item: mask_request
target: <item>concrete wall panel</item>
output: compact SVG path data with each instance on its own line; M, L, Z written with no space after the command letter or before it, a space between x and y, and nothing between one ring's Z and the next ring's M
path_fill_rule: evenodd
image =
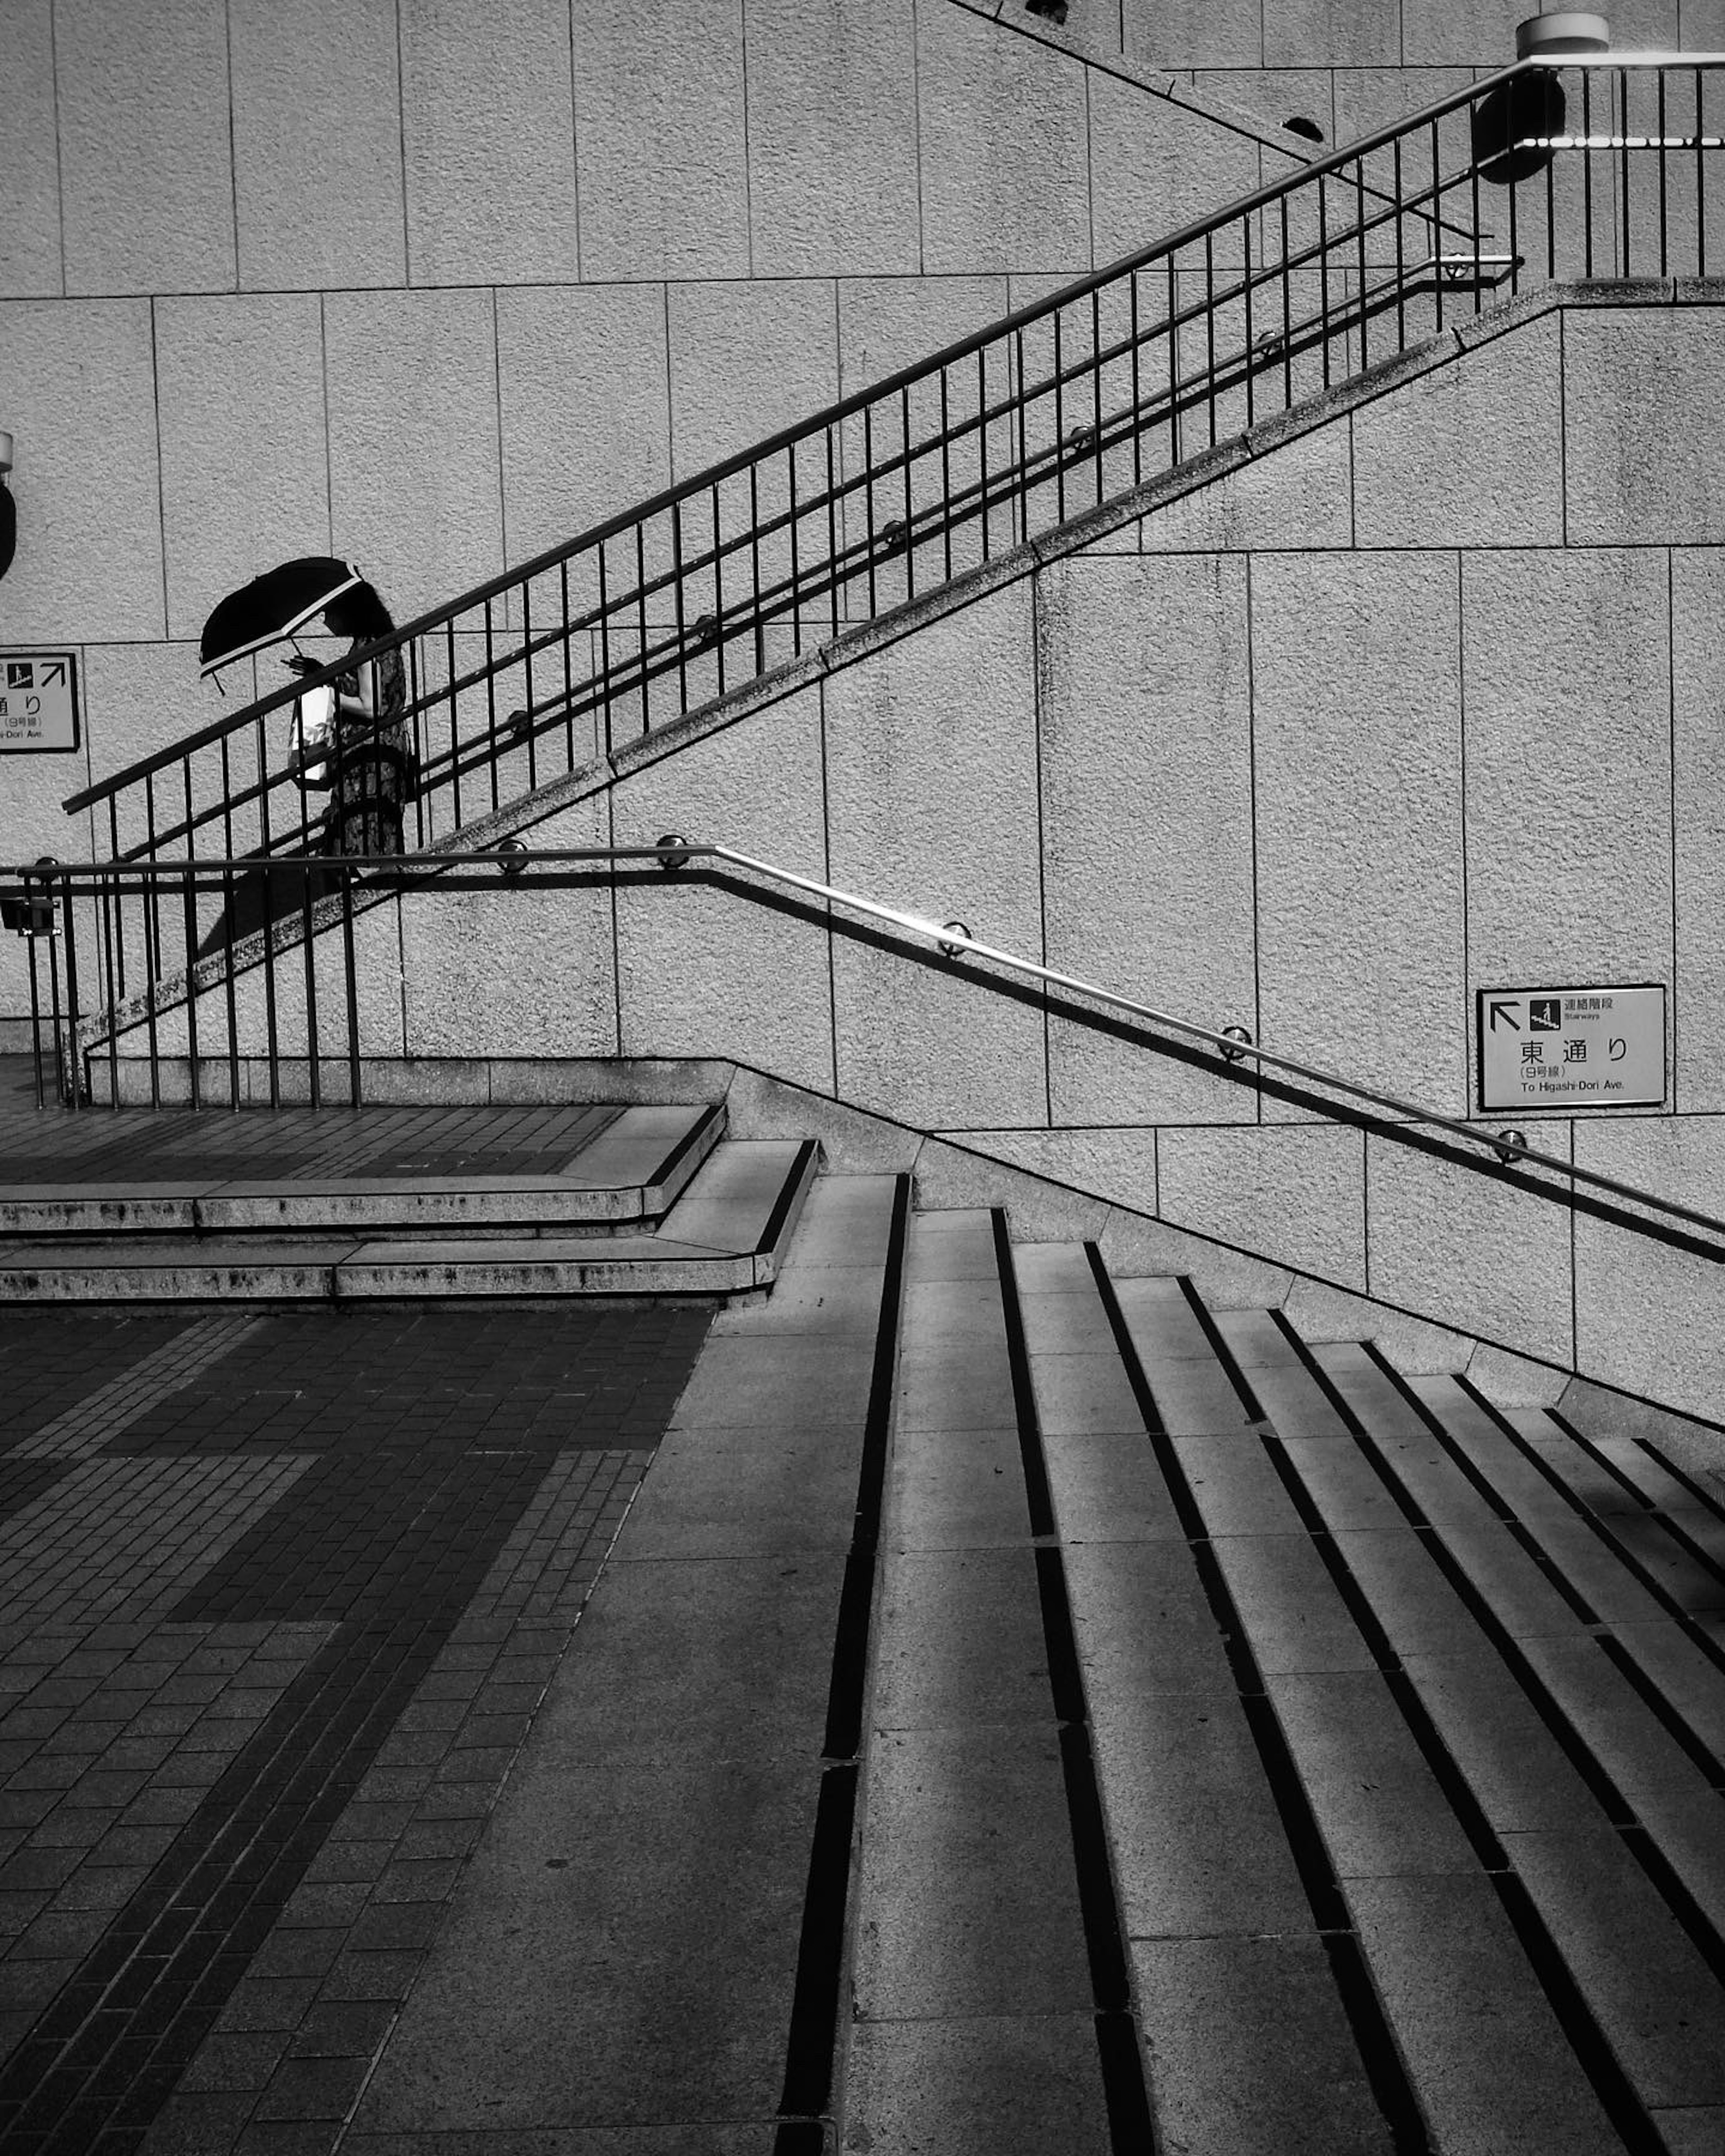
M397 285L406 280L400 104L400 64L394 0L300 0L290 10L273 0L229 0L236 202L240 285L252 290Z
M67 291L78 293L232 290L237 277L225 0L166 0L127 15L124 35L117 35L110 0L59 0L54 13Z
M157 304L157 362L170 635L196 639L208 611L224 593L286 558L330 551L330 529L321 302L310 295L162 300Z
M811 9L797 0L752 0L747 13L750 200L753 270L756 275L914 274L920 265L915 38L911 0L831 0L824 8Z
M1363 407L1353 418L1356 542L1363 547L1557 546L1563 535L1563 385L1559 316L1548 315L1480 350L1466 364L1441 367L1408 385L1399 394Z
M0 161L0 292L14 297L59 295L64 290L51 0L18 0L7 11L6 154Z
M1094 250L1098 267L1149 244L1189 222L1213 214L1222 205L1255 189L1260 182L1257 141L1142 90L1137 85L1100 74L1091 78L1089 98Z
M1725 1395L1725 1267L1697 1260L1631 1232L1579 1216L1576 1222L1577 1366L1589 1374L1717 1422ZM1718 1217L1725 1169L1725 1124L1715 1117L1649 1117L1580 1122L1576 1127L1576 1158L1579 1163Z
M675 475L680 480L786 427L837 400L837 327L834 290L824 282L755 280L750 283L674 286L669 295L670 394Z
M1254 561L1251 603L1258 850L1260 994L1264 1045L1455 1113L1462 1106L1465 1062L1460 715L1455 677L1459 631L1455 559L1445 556L1262 555Z
M923 267L928 273L1045 270L1076 275L1091 264L1086 78L1083 64L1002 33L992 25L951 6L924 7L917 13L917 101L921 148Z
M991 325L1009 312L1007 280L1003 277L846 279L839 285L838 299L841 393L847 397Z
M1264 64L1267 69L1322 65L1338 67L1391 66L1399 64L1401 38L1400 5L1374 0L1374 4L1361 6L1358 0L1270 0L1264 13Z
M497 302L506 535L510 561L521 561L662 490L670 480L670 429L663 291L652 285L500 290Z
M1718 866L1725 854L1725 737L1718 721L1725 703L1725 644L1719 630L1725 616L1725 556L1712 549L1671 553L1675 855L1675 1060L1672 1106L1680 1111L1696 1113L1725 1111L1725 886Z
M1569 496L1569 541L1577 545L1640 544L1651 541L1702 544L1725 540L1725 457L1717 425L1718 335L1710 313L1688 308L1606 311L1575 310L1564 317L1566 483Z
M575 9L574 92L583 273L588 280L748 275L750 270L742 0L620 0L602 13L581 7Z
M1081 559L1053 566L1039 581L1039 634L1044 842L1049 963L1205 1026L1245 1023L1256 1031L1246 578L1244 562L1211 557ZM1050 1030L1052 1120L1072 1125L1253 1118L1253 1096L1204 1071L1058 1020Z
M1226 68L1256 69L1263 64L1264 0L1123 0L1122 18L1125 56L1137 66L1153 69Z
M977 937L1037 959L1042 952L1041 880L1039 865L1034 666L1031 589L1028 579L996 593L828 681L826 703L830 879L839 886L938 921L962 918ZM1040 1124L1046 1120L1046 1091L1041 1017L963 983L962 961L947 978L842 941L834 949L840 1091L860 1105L927 1127Z
M829 962L827 938L819 925L793 920L727 892L655 874L644 889L619 891L617 906L623 1054L728 1055L818 1092L834 1091ZM618 786L612 800L614 844L649 843L669 831L726 844L798 873L823 880L827 862L822 817L820 696L812 688Z
M1672 962L1671 752L1666 557L1645 551L1574 550L1566 552L1471 553L1462 557L1467 785L1469 968L1474 985L1670 980Z
M1358 1132L1337 1127L1298 1128L1281 1127L1166 1129L1158 1135L1159 1215L1173 1224L1252 1250L1265 1258L1345 1286L1363 1288L1365 1280L1364 1147Z
M1353 544L1350 432L1345 419L1326 424L1230 473L1167 504L1142 520L1139 530L1144 552L1233 552L1305 548L1340 549Z
M334 552L355 562L378 586L398 622L498 572L502 559L495 330L490 292L455 290L441 293L332 294L325 303L330 433L331 500Z
M151 305L134 300L0 303L0 384L4 384L5 427L16 435L17 555L0 597L0 632L8 642L161 636L165 629Z
M573 890L531 895L500 887L498 891L408 898L402 907L403 971L406 984L408 1054L577 1057L618 1054L610 896L607 891ZM578 804L532 834L534 845L577 847L608 842L608 816L602 799Z
M1521 1353L1567 1365L1573 1361L1569 1214L1563 1205L1544 1204L1488 1175L1443 1163L1392 1141L1371 1137L1367 1148L1369 1294ZM1547 1148L1563 1154L1564 1133L1548 1126L1541 1134Z
M403 0L400 18L409 274L416 284L572 280L578 274L577 200L572 85L571 16L567 0L492 0L480 11L456 0Z

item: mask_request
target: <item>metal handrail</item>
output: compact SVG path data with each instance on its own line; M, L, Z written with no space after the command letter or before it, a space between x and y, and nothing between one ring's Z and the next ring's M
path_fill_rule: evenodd
M1505 83L1535 74L1576 68L1585 81L1594 71L1677 66L1693 72L1698 85L1702 69L1725 64L1725 55L1604 54L1535 55L1501 69L1266 182L1205 218L1197 219L978 331L794 424L471 588L312 675L285 685L67 798L69 812L109 803L110 843L116 854L121 849L114 804L128 788L142 787L150 823L149 836L133 853L151 852L182 834L195 848L197 833L208 824L224 824L229 854L236 850L234 811L254 806L264 822L265 848L271 850L268 797L282 781L269 773L262 723L310 686L332 681L345 669L396 649L413 660L425 639L428 678L442 666L441 644L447 641L449 679L410 693L414 719L449 705L450 738L448 748L423 744L428 785L454 790L455 827L463 821L462 783L489 771L494 795L501 759L526 745L528 787L537 784L535 745L559 723L570 725L570 757L574 757L573 718L601 711L608 733L613 707L639 694L646 711L653 687L673 672L687 709L688 670L709 649L717 648L720 690L724 687L726 642L754 639L756 671L764 665L762 636L768 622L786 621L800 650L804 613L830 596L836 634L840 589L849 606L859 586L867 583L870 608L875 607L875 569L891 532L906 557L906 589L914 588L910 564L913 547L946 541L947 575L950 576L954 512L983 519L983 557L989 553L988 520L994 511L1018 501L1028 536L1029 498L1034 490L1056 481L1063 518L1069 468L1074 482L1088 449L1038 451L1025 459L1024 410L1035 401L1052 402L1058 437L1060 393L1094 381L1100 418L1102 368L1119 358L1122 347L1096 351L1064 367L1058 355L1062 311L1087 300L1093 313L1106 288L1164 263L1173 280L1177 259L1238 228L1246 251L1245 305L1250 320L1253 290L1281 277L1285 300L1291 260L1271 261L1266 236L1264 258L1254 264L1250 219L1281 205L1284 249L1287 240L1288 205L1303 192L1315 191L1321 231L1324 222L1325 182L1342 180L1344 205L1358 198L1362 223L1357 235L1345 219L1319 245L1336 256L1337 271L1346 280L1338 249L1358 239L1359 270L1364 271L1367 199L1385 199L1409 217L1441 224L1444 203L1471 189L1476 228L1479 203L1477 168L1464 165L1448 179L1437 178L1435 159L1438 123L1448 116L1476 106ZM678 566L669 576L655 575L628 588L629 613L640 600L641 650L634 660L619 663L608 655L583 686L582 698L536 696L532 667L551 672L560 640L564 670L570 665L570 638L578 632L599 644L615 618L614 636L626 644L629 632L616 601L604 599L608 547L624 558L618 579L627 574L627 539L638 554L651 526L660 540L657 521L669 516ZM1009 492L992 493L986 476L981 490L949 496L941 518L917 531L910 512L911 464L935 457L948 442L979 455L985 467L989 454L984 430L1003 419L1009 429L1016 418L1019 432L1018 463L1009 454L1003 481ZM991 352L1023 359L1024 332L1052 321L1056 350L1053 374L1029 388L1021 379L1007 409L981 396L982 412L950 424L944 413L947 372ZM867 541L833 551L825 570L799 583L796 566L798 519L824 510L829 525L841 508L867 520ZM894 431L896 400L903 414L904 448L876 463L866 449L860 475L833 476L833 448L839 429L878 416L884 434ZM1392 196L1366 177L1364 158L1417 136L1430 129L1435 157L1431 186L1403 192L1399 146ZM787 475L773 462L789 453L790 516L762 511L759 505L719 537L721 489L747 478L751 498L760 478L782 485ZM191 758L219 746L222 760L220 792L213 807L193 807ZM178 764L184 773L184 820L157 828L154 782ZM911 441L909 397L913 389L937 387L942 394L940 431ZM797 449L819 444L824 436L827 448L826 491L808 495L798 511ZM793 567L790 584L762 585L760 550L763 542L788 538ZM495 703L496 685L511 669L526 671L526 708L500 725ZM257 774L249 783L239 783L228 772L228 749L249 727L255 730ZM905 522L876 524L875 489L903 477ZM1239 299L1239 292L1215 294L1212 280L1208 387L1214 437L1218 377L1214 308ZM600 596L597 609L581 601L572 613L568 585L571 567L598 572ZM457 665L457 639L481 636L480 624L459 629L462 619L483 613L484 660L463 673ZM676 619L670 644L647 644L648 596L667 612L675 607ZM501 654L495 649L492 607L513 594L523 619L501 634L511 648ZM470 693L490 711L489 729L461 736L457 726L457 707ZM678 520L686 511L690 532L696 531L708 501L712 506L713 540L700 542L693 555L685 555ZM536 582L555 577L563 586L561 618L555 599L535 624ZM1325 299L1325 335L1346 336L1352 321L1346 305ZM1142 425L1156 424L1185 410L1178 388L1168 409L1137 405ZM710 583L718 595L716 629L696 593ZM752 547L755 585L753 610L734 587L747 584L748 552ZM1153 324L1142 335L1173 338L1172 299L1168 324ZM1201 366L1186 382L1195 404L1206 377ZM1245 386L1250 409L1255 345L1248 353ZM1281 360L1281 347L1262 365L1273 372ZM1097 489L1103 477L1101 449L1095 457ZM685 619L685 589L696 619ZM1137 284L1131 291L1137 341ZM1175 459L1181 454L1177 430L1171 436ZM747 660L733 654L732 666L747 670ZM290 815L290 835L297 841L300 828ZM1512 192L1509 215L1513 232L1515 214ZM420 842L429 834L422 819ZM1239 386L1224 377L1222 388Z
M721 863L772 885L926 939L948 960L978 958L1040 987L1086 999L1140 1023L1170 1031L1219 1050L1224 1067L1216 1074L1241 1083L1229 1066L1245 1059L1425 1128L1440 1130L1492 1155L1489 1162L1463 1154L1457 1163L1481 1173L1514 1164L1555 1172L1580 1184L1711 1233L1725 1243L1725 1219L1540 1150L1507 1132L1491 1131L1254 1042L1240 1029L1205 1026L1099 983L984 941L957 920L941 922L853 892L719 843L670 834L649 845L531 849L514 839L490 850L264 865L248 858L0 866L0 878L18 879L23 891L48 890L68 909L74 896L102 897L127 881L140 891L162 885L230 890L239 876L301 868L305 875L347 873L342 897L317 903L342 915L350 934L356 890L380 896L410 890L495 890L497 873L515 891L567 887L555 875L526 878L536 868L650 864L673 873L696 860ZM141 1014L116 1024L113 1012L90 1022L83 1052L146 1023ZM1522 1186L1558 1203L1563 1196L1536 1183ZM308 942L316 926L309 904L304 915ZM277 927L259 942L270 952ZM285 926L297 932L300 920L290 915ZM173 1009L186 993L174 990Z
M1502 81L1552 63L1536 58L1513 63L1271 182L1036 301L1028 303L976 331L718 462L435 608L318 674L305 676L64 799L69 814L105 798L125 784L170 766L191 750L207 746L336 675L443 624L452 616L498 597L682 501L691 500L799 440L828 430L867 408L968 357L1129 273L1204 237L1404 134L1475 101Z

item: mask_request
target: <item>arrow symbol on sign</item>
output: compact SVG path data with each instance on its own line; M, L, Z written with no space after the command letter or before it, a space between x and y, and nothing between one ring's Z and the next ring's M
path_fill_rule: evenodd
M1497 1029L1500 1019L1507 1024L1511 1029L1518 1032L1522 1029L1519 1020L1514 1014L1514 1005L1499 1001L1492 1001L1488 1006L1491 1024L1490 1029L1494 1032Z
M40 685L44 686L64 685L66 680L66 663L64 660L43 663Z

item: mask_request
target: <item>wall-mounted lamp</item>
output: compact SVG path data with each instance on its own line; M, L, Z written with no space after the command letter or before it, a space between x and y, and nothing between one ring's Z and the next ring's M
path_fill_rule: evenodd
M11 566L16 547L16 505L7 482L13 461L14 439L11 432L0 430L0 578L3 578Z

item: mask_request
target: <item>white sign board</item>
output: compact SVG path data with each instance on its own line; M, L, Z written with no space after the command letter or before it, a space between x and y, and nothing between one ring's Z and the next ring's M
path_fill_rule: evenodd
M1479 990L1476 999L1479 1110L1660 1105L1666 1096L1665 988L1661 984Z
M0 648L0 752L67 752L79 747L79 712L76 654L70 651L28 650Z

